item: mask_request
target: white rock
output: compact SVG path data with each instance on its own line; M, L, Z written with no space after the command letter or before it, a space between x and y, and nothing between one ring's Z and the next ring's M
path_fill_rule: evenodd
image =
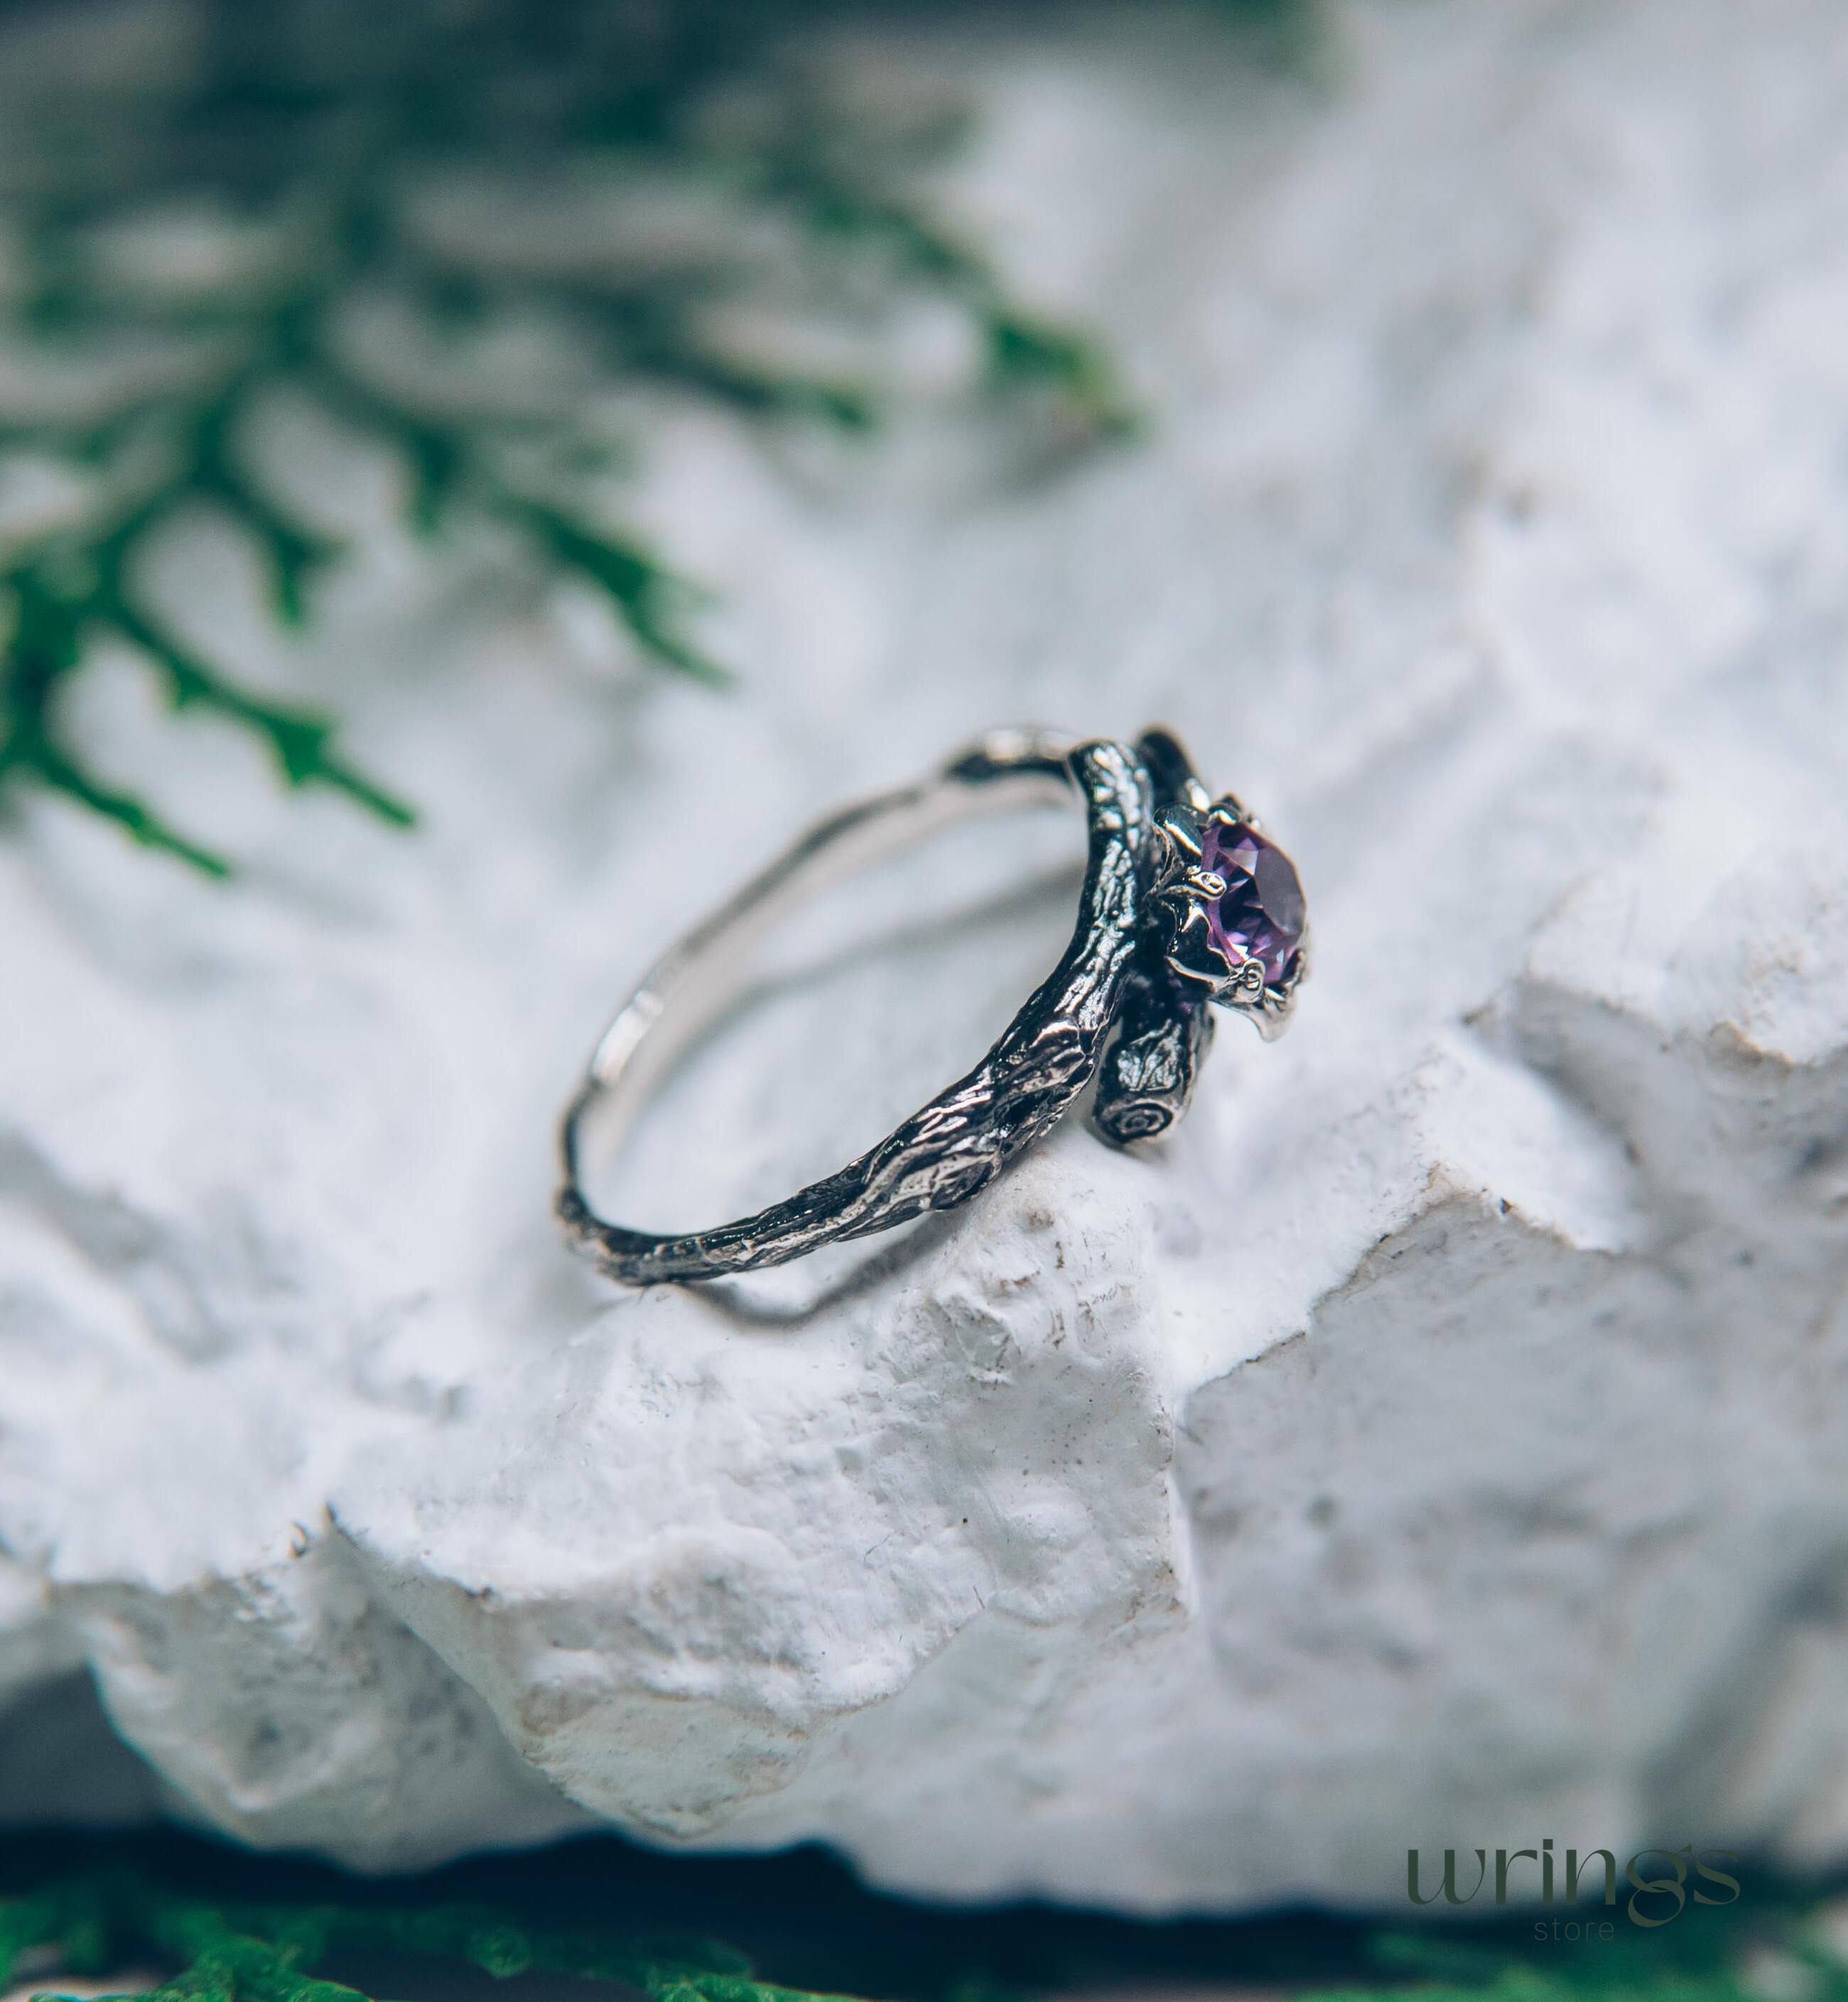
M0 1701L49 1702L82 1662L169 1807L243 1836L387 1868L604 1820L668 1844L756 1847L820 1836L885 1883L976 1898L1034 1889L1147 1910L1401 1897L1407 1847L1728 1840L1794 1862L1848 1859L1848 19L1825 0L1626 0L1605 8L1353 0L1320 83L1262 78L1179 21L895 45L877 60L971 81L989 137L950 196L1048 305L1103 319L1163 420L1154 441L1054 484L943 502L968 466L923 423L865 462L793 476L717 419L664 413L642 500L654 532L726 593L735 697L653 685L595 661L595 622L448 598L380 518L303 664L427 818L400 839L330 800L281 801L239 741L156 717L127 662L92 677L84 700L123 773L164 746L152 790L251 865L229 888L200 884L50 804L19 815L0 849ZM1316 910L1318 968L1289 1041L1267 1048L1226 1024L1187 1126L1145 1159L1112 1155L1074 1124L970 1209L912 1237L735 1292L615 1296L564 1257L549 1219L551 1120L608 1005L691 906L816 807L1018 716L1111 732L1166 717L1298 854ZM1056 948L1068 905L1049 891L897 937L857 970L786 977L671 1092L629 1177L639 1222L733 1214L846 1157L975 1054ZM170 550L168 584L239 658L271 658L239 559L204 533ZM993 836L912 872L898 919L1022 862ZM49 1812L63 1777L0 1791L0 1812Z
M19 1695L82 1665L82 1654L65 1624L53 1613L44 1582L35 1574L0 1557L0 1709Z

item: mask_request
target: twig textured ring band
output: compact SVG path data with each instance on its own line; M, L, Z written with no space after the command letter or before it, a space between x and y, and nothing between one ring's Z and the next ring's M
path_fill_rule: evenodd
M555 1207L567 1234L609 1278L634 1285L714 1278L779 1264L828 1243L876 1233L966 1202L1056 1122L1097 1076L1093 1124L1114 1145L1153 1137L1181 1114L1210 1034L1209 999L1251 1013L1267 1035L1283 1027L1307 961L1302 895L1293 867L1229 796L1212 801L1173 736L1152 729L1132 748L1111 739L1072 744L1038 731L996 732L922 781L847 807L813 827L668 952L647 973L605 1032L562 1124L563 1184ZM1076 925L1069 948L981 1062L877 1146L834 1174L754 1216L703 1232L667 1236L631 1229L598 1217L583 1193L581 1169L589 1126L615 1139L675 1059L734 999L741 949L814 894L963 819L1044 799L1075 796L1088 816L1088 860Z

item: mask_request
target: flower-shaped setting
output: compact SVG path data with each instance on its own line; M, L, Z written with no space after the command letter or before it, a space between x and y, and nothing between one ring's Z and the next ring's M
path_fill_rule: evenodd
M1257 821L1229 793L1201 807L1196 796L1170 805L1159 818L1166 854L1156 895L1169 931L1167 963L1182 978L1205 985L1214 1002L1247 1012L1266 1039L1274 1038L1287 1026L1296 990L1306 970L1308 933L1304 894L1293 862L1261 832Z

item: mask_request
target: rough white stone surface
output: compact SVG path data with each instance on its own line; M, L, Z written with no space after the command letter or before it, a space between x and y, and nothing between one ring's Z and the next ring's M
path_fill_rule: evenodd
M427 821L399 839L331 801L281 802L240 743L155 721L128 663L86 694L124 773L162 730L171 807L251 860L233 887L202 884L50 804L8 828L0 863L0 1699L18 1719L81 1662L173 1812L384 1868L603 1820L667 1843L757 1847L821 1836L887 1884L982 1899L1029 1889L1149 1910L1399 1896L1407 1845L1735 1841L1799 1862L1848 1860L1848 16L1831 0L1352 1L1313 82L1254 75L1197 26L1146 11L1050 36L885 47L866 61L978 88L985 137L948 195L1044 301L1104 322L1160 421L1152 442L1058 481L971 487L982 455L924 417L863 462L779 462L714 420L661 413L639 507L728 604L716 639L744 670L735 696L664 687L624 668L585 607L453 595L386 525L388 474L305 435L291 456L370 536L302 661ZM803 1269L741 1292L615 1297L564 1257L548 1218L552 1117L608 1005L694 902L824 802L1016 717L1118 732L1165 717L1296 852L1314 902L1318 966L1291 1038L1268 1049L1228 1024L1185 1130L1145 1159L1113 1156L1074 1125L971 1209L860 1268ZM842 1158L972 1056L1059 940L1051 891L897 935L863 970L792 975L677 1087L632 1177L640 1220L715 1217ZM235 552L203 528L171 551L171 585L242 658L274 657ZM59 1807L69 1765L22 1802L13 1815Z

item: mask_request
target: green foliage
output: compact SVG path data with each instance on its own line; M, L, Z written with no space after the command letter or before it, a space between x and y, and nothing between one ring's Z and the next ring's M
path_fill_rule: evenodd
M722 1861L662 1858L604 1838L525 1857L479 1859L412 1885L354 1882L312 1866L259 1859L169 1836L89 1849L87 1866L43 1864L22 1877L0 1843L0 1872L24 1891L0 1898L0 1994L18 1972L107 1976L129 1966L172 1970L149 1994L161 2002L367 2002L368 1991L341 1985L334 1975L457 1993L455 1972L471 1968L500 1979L535 1972L621 1983L658 2002L797 2002L842 1987L911 2002L1013 2002L1031 1994L1234 1989L1294 1996L1297 2002L1848 2002L1840 1931L1843 1903L1749 1871L1740 1899L1724 1909L1688 1906L1669 1924L1644 1928L1613 1910L1613 1937L1540 1938L1552 1921L1540 1912L1391 1928L1302 1913L1238 1920L1146 1924L1037 1906L982 1913L935 1910L866 1892L818 1856ZM759 1977L744 1955L724 1945L640 1936L633 1914L651 1927L741 1930L806 1986Z
M174 1892L126 1871L71 1879L0 1907L0 1991L6 1988L19 1956L33 1948L52 1947L70 1972L93 1975L152 1957L177 1970L147 1995L146 2002L367 2002L358 1991L316 1975L336 1955L384 1951L418 1955L472 1966L500 1978L535 1971L625 1985L658 2002L806 2002L807 1993L756 1979L742 1955L708 1944L622 1940L597 1932L529 1929L486 1907L217 1903Z
M697 595L643 543L600 521L570 476L578 415L408 386L364 360L348 326L354 302L386 302L435 341L541 315L593 353L606 381L666 384L762 423L804 423L863 433L880 414L865 384L747 366L704 332L713 301L749 282L757 237L776 229L813 290L895 296L922 288L955 302L973 326L993 390L1049 395L1088 437L1121 430L1126 413L1107 369L1089 343L1021 313L987 265L901 195L907 149L798 86L789 40L821 7L686 0L665 9L601 0L371 5L322 0L276 8L208 0L197 54L184 81L138 94L66 87L0 107L0 199L19 222L19 267L0 343L54 360L106 354L135 340L162 359L102 403L0 426L0 449L48 455L82 477L80 514L0 556L0 799L20 783L47 786L114 821L138 839L218 875L228 864L95 771L76 740L66 696L99 643L125 644L159 678L174 708L217 713L266 744L288 785L333 787L391 822L409 825L410 807L349 762L327 715L255 696L160 619L148 598L148 546L179 515L204 506L235 521L263 562L276 620L299 625L338 544L273 490L250 447L259 420L280 391L307 399L401 459L408 524L434 538L467 518L491 525L541 568L576 577L605 596L643 655L661 668L717 684L726 678L688 630ZM497 171L516 186L595 179L616 212L665 182L717 205L726 226L703 257L654 270L592 256L570 267L472 259L416 226L411 197L433 175L456 166ZM107 256L111 230L176 204L205 204L264 253L215 282L138 284Z

